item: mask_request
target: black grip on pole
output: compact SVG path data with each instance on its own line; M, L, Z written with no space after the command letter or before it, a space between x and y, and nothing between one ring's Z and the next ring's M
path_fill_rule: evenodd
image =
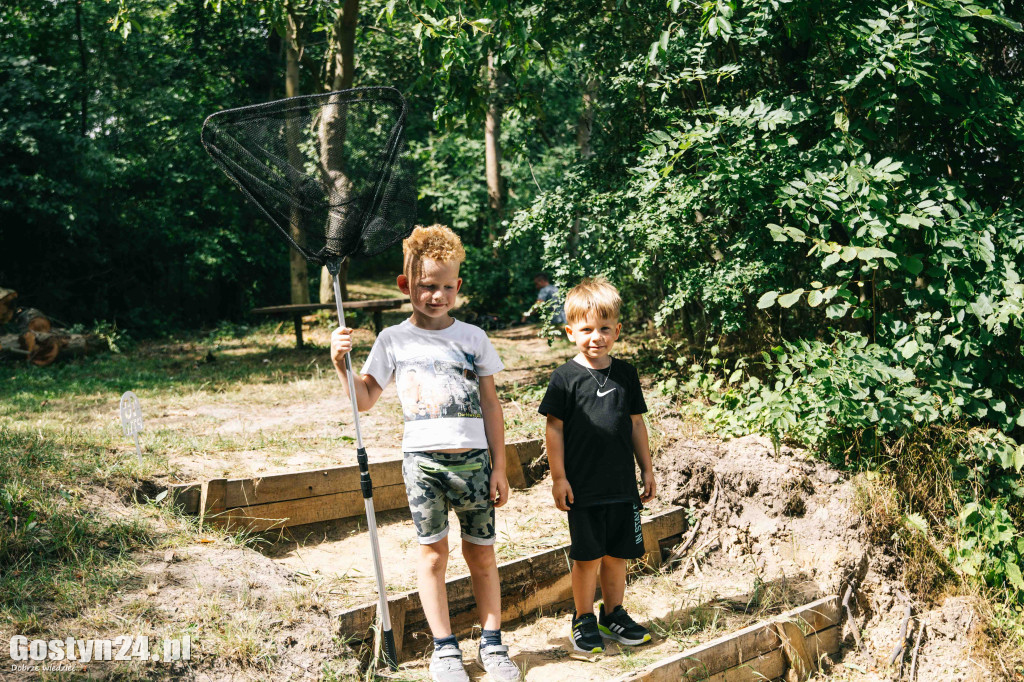
M397 653L393 630L385 630L383 633L383 661L386 666L395 671L398 666Z
M360 472L360 486L363 499L372 498L372 482L368 467L368 458L365 448L357 448L357 460Z

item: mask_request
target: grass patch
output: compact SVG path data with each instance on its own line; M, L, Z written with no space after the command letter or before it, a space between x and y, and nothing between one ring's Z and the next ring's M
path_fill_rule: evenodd
M154 482L176 482L191 474L240 476L260 470L337 465L354 451L344 394L329 360L326 340L333 322L322 318L306 336L307 348L295 349L291 325L271 321L256 327L226 324L197 334L136 343L124 354L108 353L37 368L21 364L0 364L0 594L0 631L35 636L106 637L126 632L173 638L188 633L200 658L263 677L290 659L275 639L282 628L303 629L313 612L321 616L341 602L357 576L318 576L279 588L272 597L251 601L245 592L261 590L250 580L239 590L230 586L231 565L210 573L207 588L152 578L165 549L184 548L177 561L202 561L200 547L218 557L245 557L238 549L270 542L263 534L200 529L195 518L181 515L139 494L155 495ZM541 436L544 419L535 412L551 369L572 354L570 345L548 353L546 344L495 339L509 370L498 377L510 441ZM382 401L368 417L369 449L398 447L402 418L391 388L391 402ZM359 678L358 657L331 643L327 633L312 658L326 680ZM125 438L118 423L117 400L126 389L137 393L144 412L143 463L139 465L131 439ZM173 678L171 669L133 662L103 668L103 673L125 679ZM356 335L355 364L359 366L372 345L373 335L363 328ZM256 416L280 415L306 418L257 421ZM386 324L398 323L407 313L385 314ZM174 588L188 593L172 604ZM412 589L416 585L395 583L392 590ZM307 415L314 399L320 412ZM538 360L552 365L538 371ZM527 549L522 541L511 546Z
M58 431L5 426L0 427L0 591L6 596L0 607L0 622L15 627L21 634L41 633L45 624L53 619L78 615L86 606L113 593L134 570L131 552L153 546L150 522L141 514L130 514L125 518L110 518L99 510L82 483L127 484L127 469L116 462L103 464L93 457L99 446L82 440L73 430Z

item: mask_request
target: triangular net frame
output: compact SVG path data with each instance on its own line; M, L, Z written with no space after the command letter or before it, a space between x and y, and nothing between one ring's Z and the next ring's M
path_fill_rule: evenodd
M416 210L415 181L405 141L406 101L396 89L384 87L369 87L293 98L218 112L205 119L201 135L202 143L216 163L306 259L335 271L342 259L376 256L409 234L414 227Z

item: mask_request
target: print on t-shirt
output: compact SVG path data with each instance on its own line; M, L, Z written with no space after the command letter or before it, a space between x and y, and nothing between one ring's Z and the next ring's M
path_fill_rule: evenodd
M442 349L438 348L437 352L442 352L448 357L441 359L436 357L420 356L399 362L396 371L396 383L406 422L428 419L459 418L482 418L482 412L480 403L479 380L475 370L475 357L468 353L461 353L453 348Z

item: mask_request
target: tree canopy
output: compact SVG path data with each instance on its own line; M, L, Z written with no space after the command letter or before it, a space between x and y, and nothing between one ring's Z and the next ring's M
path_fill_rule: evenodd
M272 2L120 0L119 4L15 0L0 7L0 228L3 238L0 284L20 290L25 301L73 320L108 319L141 334L242 315L252 303L284 303L290 292L286 247L202 155L198 136L203 117L219 109L349 85L393 85L411 101L410 146L417 167L421 221L448 223L462 235L469 255L463 271L471 309L508 318L532 302L532 274L545 268L562 288L586 275L607 274L623 291L627 329L649 324L658 340L656 361L665 392L698 392L710 406L706 418L727 434L759 430L780 442L791 438L847 461L875 461L898 444L946 432L959 495L946 511L963 539L950 560L987 581L1024 590L1022 523L1024 444L1024 258L1022 5L1018 2L749 0L595 0L529 4L495 0L276 0ZM357 265L361 274L394 272L395 256ZM980 540L1005 514L1012 532Z

